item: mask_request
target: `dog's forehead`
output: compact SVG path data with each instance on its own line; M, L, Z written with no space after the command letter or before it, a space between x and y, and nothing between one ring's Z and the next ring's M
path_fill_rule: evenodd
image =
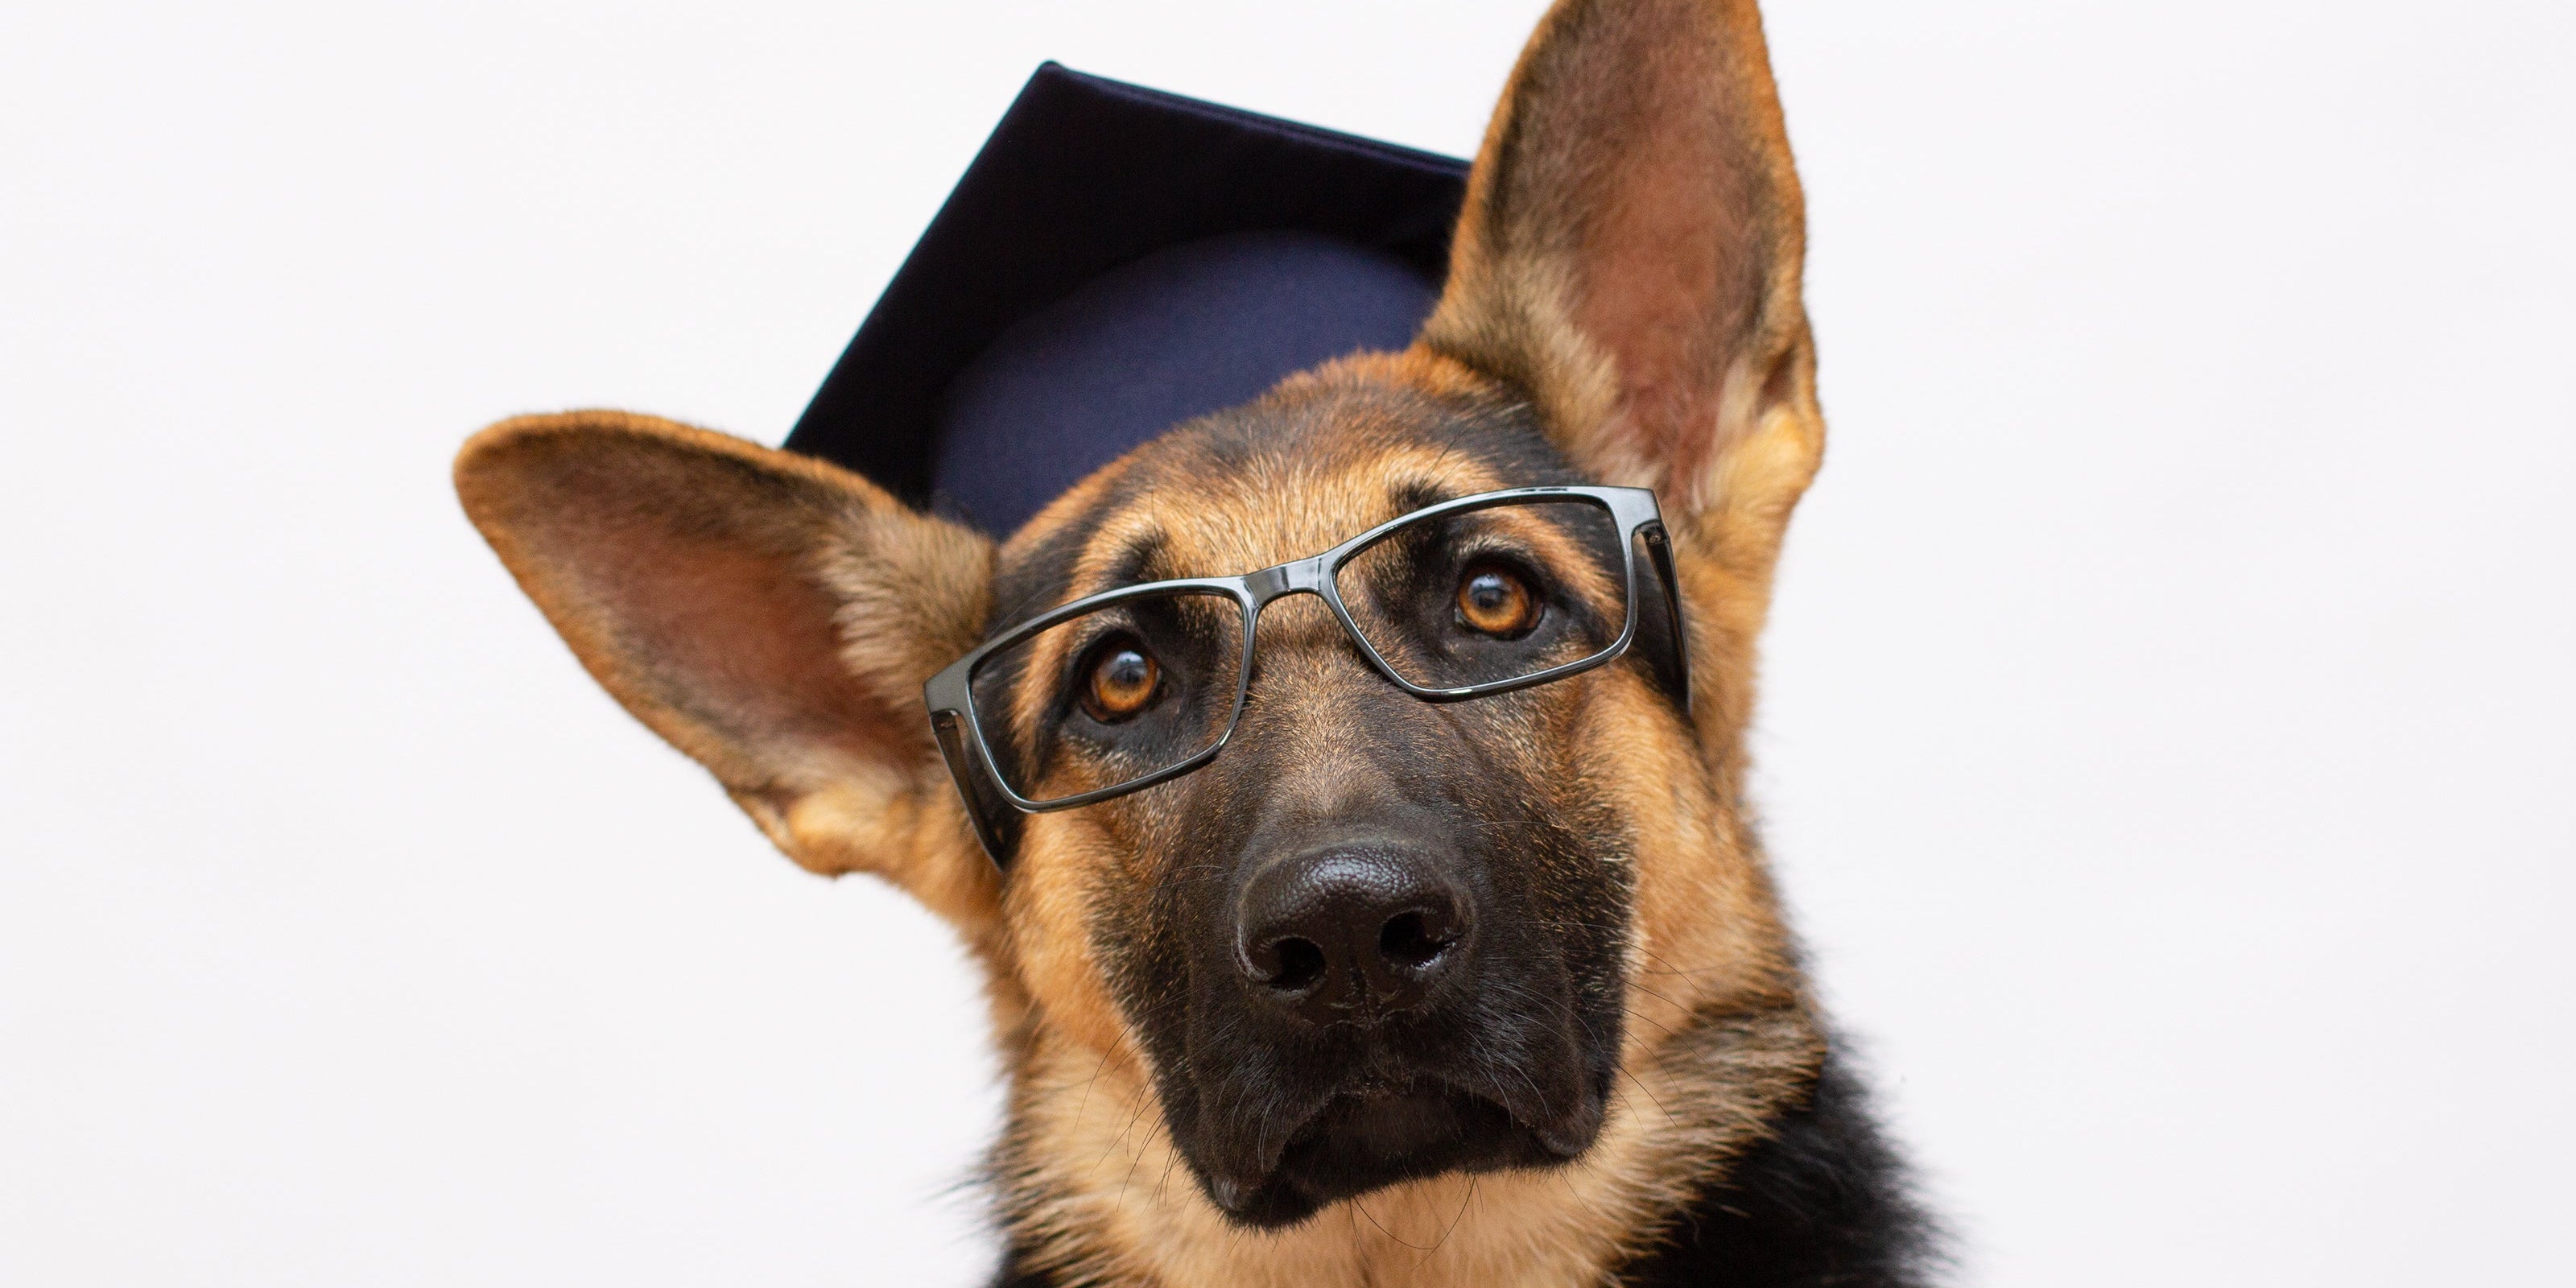
M1449 445L1408 441L1284 443L1221 465L1203 457L1176 469L1157 469L1152 483L1137 490L1127 504L1101 516L1076 577L1084 591L1097 590L1130 573L1153 578L1235 574L1310 556L1435 497L1473 493L1499 486L1486 463Z
M1392 364L1345 363L1291 380L1261 400L1177 428L1119 458L1045 509L1004 548L1000 602L1006 620L1085 594L1146 580L1237 574L1320 553L1386 519L1441 498L1512 486L1579 481L1518 402L1487 387L1467 388L1432 382Z

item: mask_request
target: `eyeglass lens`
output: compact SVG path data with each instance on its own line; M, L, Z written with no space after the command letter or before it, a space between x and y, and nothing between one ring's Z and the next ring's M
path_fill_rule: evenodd
M1584 499L1540 498L1416 519L1396 527L1331 569L1335 588L1359 634L1398 676L1423 689L1452 689L1507 682L1601 655L1614 645L1627 616L1629 588L1617 522L1606 506ZM1024 799L1044 803L1125 785L1184 762L1217 744L1232 717L1246 654L1241 606L1228 594L1184 589L1128 598L1070 618L984 656L970 677L977 724L1005 782Z
M1417 519L1348 557L1334 572L1335 587L1360 634L1398 676L1421 688L1452 689L1507 682L1598 655L1613 645L1626 618L1628 589L1617 524L1607 508L1587 500L1532 500Z
M1133 782L1198 755L1223 737L1236 697L1244 651L1241 606L1232 596L1206 591L1178 591L1127 599L1068 619L985 656L970 678L979 728L1004 780L1026 800L1050 801Z

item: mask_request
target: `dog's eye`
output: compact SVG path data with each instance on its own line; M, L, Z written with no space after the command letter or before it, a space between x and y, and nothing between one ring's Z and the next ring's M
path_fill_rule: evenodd
M1140 642L1130 636L1117 636L1094 647L1085 665L1086 679L1081 701L1084 708L1094 719L1113 724L1133 717L1149 704L1157 691L1161 668Z
M1522 576L1503 566L1486 563L1471 565L1460 580L1455 597L1457 620L1464 626L1487 635L1507 639L1523 636L1537 624L1541 611L1540 600Z

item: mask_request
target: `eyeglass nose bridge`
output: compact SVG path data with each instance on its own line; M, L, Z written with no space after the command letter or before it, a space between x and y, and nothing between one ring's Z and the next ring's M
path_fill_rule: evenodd
M1254 667L1253 657L1260 647L1260 624L1269 606L1294 595L1310 594L1321 600L1324 614L1375 672L1404 691L1428 700L1443 701L1474 695L1469 689L1426 689L1403 678L1361 631L1342 602L1332 573L1340 562L1332 551L1245 575L1240 582L1248 606L1243 681L1247 698ZM1236 729L1232 723L1216 744L1220 748L1231 742ZM1241 714L1239 698L1236 720Z
M1324 596L1329 576L1323 556L1318 555L1269 568L1247 576L1244 582L1245 591L1256 611L1285 596L1300 593L1309 593Z
M1324 612L1375 662L1374 649L1358 637L1356 629L1347 619L1330 584L1329 554L1296 560L1245 576L1241 581L1250 610L1250 631L1246 639L1247 667L1250 653L1258 648L1259 625L1269 607L1283 599L1308 593L1323 601Z

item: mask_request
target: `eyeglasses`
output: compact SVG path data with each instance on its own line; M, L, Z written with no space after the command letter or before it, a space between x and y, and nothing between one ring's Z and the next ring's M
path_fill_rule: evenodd
M1622 486L1510 488L1437 503L1378 525L1321 554L1241 575L1148 582L1085 596L1016 625L944 668L923 690L938 744L989 856L1005 866L1023 814L1074 808L1145 788L1205 766L1231 739L1247 701L1260 611L1275 600L1305 592L1321 597L1366 662L1407 694L1442 703L1512 692L1600 667L1625 653L1639 633L1638 547L1642 544L1657 575L1670 627L1669 681L1686 704L1688 691L1679 592L1667 535L1652 491Z

